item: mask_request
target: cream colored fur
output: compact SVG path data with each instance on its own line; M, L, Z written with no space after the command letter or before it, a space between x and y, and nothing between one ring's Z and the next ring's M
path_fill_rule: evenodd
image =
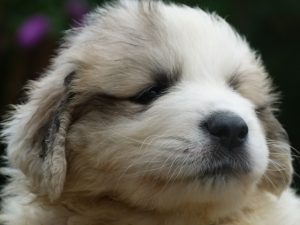
M300 225L300 201L289 187L292 174L290 147L284 130L273 114L277 97L272 88L272 84L259 58L250 48L244 38L240 37L226 21L216 15L205 12L200 9L154 1L129 1L125 0L97 9L87 17L82 27L70 31L47 72L37 81L32 82L28 88L28 101L15 107L10 116L4 123L2 135L7 146L8 167L1 170L11 179L2 192L3 199L0 220L3 225L202 225ZM215 111L230 111L240 116L247 124L249 129L245 152L248 157L239 159L250 164L250 170L233 176L222 175L208 176L204 172L214 163L207 155L216 150L199 124ZM137 95L158 84L168 86L162 95L149 104L136 103ZM230 159L234 168L239 168L240 160Z

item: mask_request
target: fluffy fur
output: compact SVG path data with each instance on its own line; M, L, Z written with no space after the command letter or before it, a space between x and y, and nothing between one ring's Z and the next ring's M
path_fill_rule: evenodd
M70 31L49 70L39 80L29 84L28 101L15 107L2 132L7 148L8 167L2 170L11 177L2 193L3 201L0 219L3 225L123 225L127 224L146 225L300 225L300 202L289 188L292 172L290 150L286 133L274 116L276 97L270 80L260 60L244 40L221 17L197 9L154 1L122 1L96 10L88 16L82 27ZM211 144L210 139L199 124L215 111L230 111L244 119L249 129L244 156L223 155L211 156L218 149ZM241 167L242 161L248 165L249 171L228 175L222 173L208 176L206 171L224 161L228 161L233 169ZM142 95L150 88L159 85L164 88L159 97L147 104L139 102Z

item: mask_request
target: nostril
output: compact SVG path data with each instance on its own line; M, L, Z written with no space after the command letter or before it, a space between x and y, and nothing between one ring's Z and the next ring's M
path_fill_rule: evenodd
M244 123L245 124L241 124L240 131L238 137L238 138L243 139L245 139L247 137L248 133L248 126Z
M205 128L211 136L211 137L222 145L229 148L238 147L244 143L248 135L248 127L245 121L239 116L233 113L229 112L216 112L209 117L204 123Z

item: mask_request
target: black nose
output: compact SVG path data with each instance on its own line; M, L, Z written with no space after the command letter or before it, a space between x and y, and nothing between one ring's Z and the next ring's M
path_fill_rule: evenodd
M219 142L223 146L229 148L233 148L241 146L247 138L248 132L248 126L242 118L235 114L231 112L225 112L220 111L213 114L203 123L205 127L212 137L214 139Z

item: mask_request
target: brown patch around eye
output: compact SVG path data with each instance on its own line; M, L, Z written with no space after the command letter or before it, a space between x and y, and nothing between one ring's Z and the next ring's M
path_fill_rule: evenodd
M241 80L240 82L239 76L240 75L236 74L231 77L230 78L227 83L228 83L228 84L231 88L235 90L239 89L239 88L241 84Z
M259 106L255 107L255 111L258 116L259 116L263 113L268 109L268 106L264 105Z
M76 105L72 115L72 123L76 122L86 115L92 112L96 112L100 116L106 120L111 120L116 117L120 116L124 116L129 117L140 111L141 107L136 106L130 103L127 98L121 98L109 95L102 93L96 94L88 97L80 102L80 103Z

